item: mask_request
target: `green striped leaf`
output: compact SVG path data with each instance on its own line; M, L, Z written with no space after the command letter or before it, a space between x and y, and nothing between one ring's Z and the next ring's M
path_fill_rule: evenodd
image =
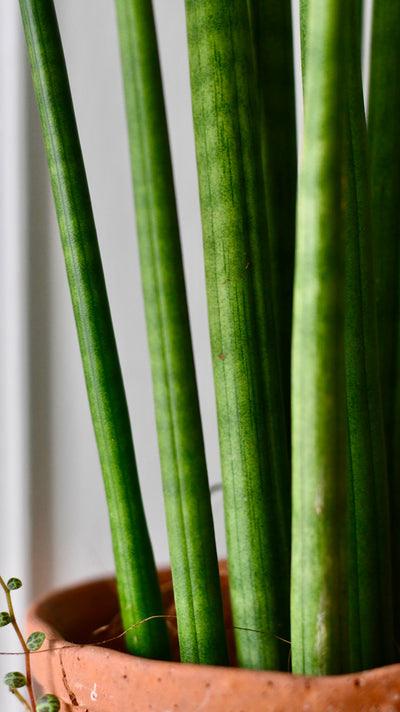
M346 424L344 351L344 245L341 227L341 160L343 141L343 119L345 95L341 75L341 59L344 46L344 29L347 21L346 0L310 0L307 4L306 61L304 108L304 134L299 181L295 275L292 374L292 446L293 480L291 616L292 665L295 673L318 674L338 673L348 669L348 590L346 504L347 487Z
M214 664L227 664L228 660L215 541L190 332L166 120L151 0L116 0L126 101L140 258L151 366L170 555L178 624L180 655L183 662Z
M209 317L222 469L231 597L234 626L265 631L271 636L243 630L235 630L239 664L250 668L287 668L287 649L273 634L288 637L289 553L289 469L282 395L280 386L277 338L275 328L266 214L254 57L247 5L240 0L186 0L186 10L192 97L203 233Z
M140 493L126 400L111 318L89 193L77 131L69 85L54 6L52 0L20 0L20 4L41 120L59 226L94 427L103 475L109 511L119 595L124 628L128 629L143 619L163 612L160 591ZM145 657L168 657L169 647L165 620L155 620L128 631L126 638L129 650Z

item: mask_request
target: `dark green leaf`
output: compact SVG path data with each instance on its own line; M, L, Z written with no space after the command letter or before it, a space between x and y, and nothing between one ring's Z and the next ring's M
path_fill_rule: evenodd
M26 686L26 679L24 675L20 672L14 671L15 672L10 672L5 675L3 679L4 684L11 688L20 688Z
M128 409L113 328L91 203L79 140L70 88L53 0L20 0L20 4L41 119L55 202L85 374L91 411L109 507L119 596L125 629L134 623L162 611L161 594L142 502L131 433ZM136 627L130 650L146 657L169 657L169 646L165 620L158 619L147 626Z
M28 638L26 643L29 650L33 652L39 650L43 643L45 639L45 634L41 632L33 632Z
M37 701L36 706L37 712L58 712L60 709L60 701L55 695L51 694L45 694Z
M3 612L0 612L0 627L3 627L9 624L11 620L11 618L9 613L5 611L1 611Z

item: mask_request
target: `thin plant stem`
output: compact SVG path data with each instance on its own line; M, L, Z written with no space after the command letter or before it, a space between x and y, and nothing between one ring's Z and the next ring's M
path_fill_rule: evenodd
M10 692L30 711L28 712L36 712L36 707L32 707L32 699L30 705L27 700L24 697L19 691L19 690L14 688L10 688Z
M24 705L33 712L36 712L36 704L33 691L31 667L30 656L30 652L26 644L24 637L18 624L15 615L12 601L11 592L2 577L0 575L0 585L3 589L6 596L8 611L10 615L10 622L13 627L19 641L24 654L26 677L26 684L30 702L30 708L27 702L17 689L13 689L12 691Z

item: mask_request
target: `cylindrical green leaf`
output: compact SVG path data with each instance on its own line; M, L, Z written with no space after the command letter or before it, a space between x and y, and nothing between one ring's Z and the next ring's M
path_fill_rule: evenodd
M400 392L400 226L400 47L398 28L400 24L400 4L391 0L380 0L374 3L371 56L368 132L371 173L373 250L374 254L380 372L389 482L393 589L393 601L398 602L400 594ZM395 639L400 640L400 606L395 604Z
M83 363L92 417L100 458L108 503L119 594L124 628L128 628L145 618L162 613L161 597L140 493L126 400L116 347L90 199L74 114L68 79L54 7L52 0L20 0L25 32L41 119L55 202ZM168 641L165 620L155 620L131 629L126 637L129 650L146 657L164 657L168 655Z
M347 483L345 379L344 362L344 244L341 227L341 166L344 95L341 66L347 0L309 0L307 14L304 136L299 181L294 298L294 316L292 366L292 469L293 484L291 618L292 664L295 673L318 674L340 673L348 668L348 590L346 504Z
M279 358L286 417L288 425L288 437L290 432L290 372L295 228L295 213L297 166L295 104L292 23L290 0L248 0L254 44L257 81L257 97L259 108L260 134L266 195L267 219L277 330L279 345Z
M389 538L389 513L387 475L379 375L375 291L372 250L370 182L361 72L361 50L358 0L352 0L349 4L350 21L348 27L345 56L347 104L345 116L345 137L343 171L344 195L344 230L346 246L345 362L350 474L349 520L350 592L350 638L351 670L374 668L394 661L392 592Z
M154 22L151 0L116 0L126 101L140 258L152 376L168 535L177 616L181 661L194 663L223 664L228 662L216 550L190 332L166 120Z
M239 665L255 668L287 666L287 649L273 634L288 637L289 554L289 469L279 372L268 242L255 69L247 4L241 0L186 0L186 10L193 110L203 232L209 317L223 479L231 599L234 625L272 634L267 635L241 630L235 630Z

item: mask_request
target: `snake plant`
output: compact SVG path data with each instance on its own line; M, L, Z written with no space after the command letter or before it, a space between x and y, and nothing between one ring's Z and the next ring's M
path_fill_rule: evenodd
M399 146L399 7L387 0L374 3L368 117L365 112L361 71L362 0L304 0L300 4L304 121L297 160L293 47L294 23L290 0L185 0L188 54L202 224L210 336L218 422L232 615L238 664L246 668L287 670L289 640L293 672L328 675L395 662L400 623L399 592L398 352L399 266L398 258ZM229 664L195 371L157 38L151 0L115 0L115 15L119 36L144 299L170 553L182 662ZM163 613L156 570L142 505L129 420L88 187L53 0L20 0L92 415L108 503L122 618L126 630L139 620ZM161 617L127 635L128 650L140 656L169 658L166 624Z

